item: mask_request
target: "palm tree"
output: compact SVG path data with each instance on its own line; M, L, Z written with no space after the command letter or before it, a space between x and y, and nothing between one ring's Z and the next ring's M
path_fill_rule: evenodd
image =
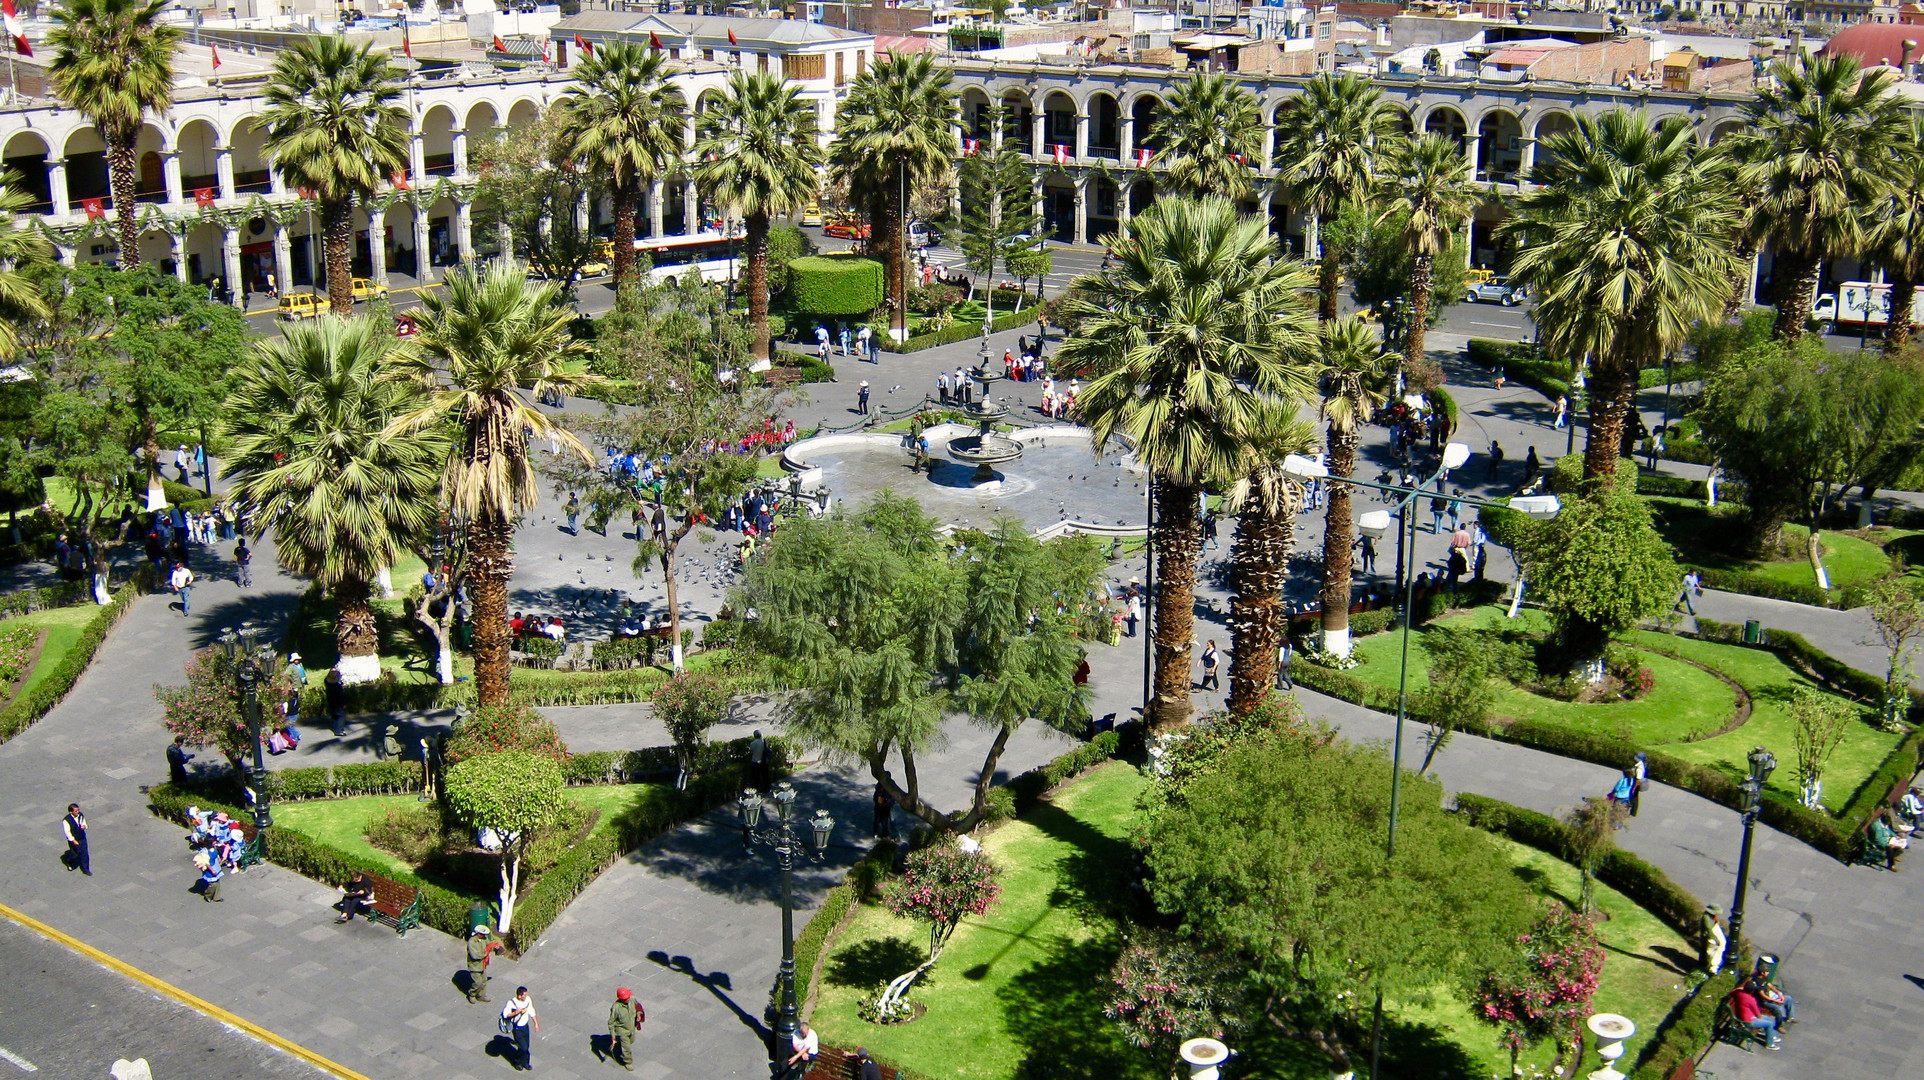
M1383 348L1374 330L1355 317L1345 317L1324 324L1321 347L1322 400L1321 415L1328 425L1328 483L1321 599L1322 648L1336 656L1347 656L1350 650L1349 621L1352 570L1352 488L1344 482L1353 474L1362 426L1386 399L1385 385L1400 356Z
M1261 159L1263 136L1261 109L1254 95L1224 73L1196 73L1180 83L1170 96L1165 109L1160 110L1149 134L1160 151L1159 161L1166 169L1165 182L1172 194L1195 198L1216 195L1239 201L1249 193L1253 164Z
M390 437L388 425L421 405L418 386L386 377L409 347L371 317L348 320L328 317L309 324L288 326L281 338L257 341L241 368L238 387L226 402L225 430L232 442L222 472L234 481L239 504L252 511L256 539L272 531L278 562L332 592L336 605L337 669L347 684L371 681L380 676L379 637L370 600L370 582L436 524L440 477L452 444L444 428L432 427Z
M1800 66L1780 61L1771 67L1774 83L1761 89L1746 107L1752 128L1738 135L1746 163L1744 182L1760 196L1749 230L1757 240L1768 240L1773 251L1772 283L1777 307L1775 335L1786 340L1804 333L1817 280L1825 260L1863 250L1867 214L1882 202L1890 187L1895 153L1908 129L1902 99L1893 91L1898 77L1888 70L1863 72L1856 57L1847 55L1806 58Z
M574 313L562 300L560 283L529 283L522 268L504 259L479 273L467 268L451 274L443 291L425 294L413 351L403 357L402 372L428 388L427 402L387 427L396 435L448 422L458 426L457 442L446 464L441 490L454 516L468 526L469 574L474 586L476 684L480 705L506 704L509 688L509 640L507 582L512 573L515 519L539 500L538 477L528 452L529 438L554 440L569 452L591 462L593 456L573 434L531 404L549 393L584 389L599 380L570 366L591 352L567 332Z
M1249 435L1244 468L1230 487L1224 507L1238 516L1230 551L1232 597L1230 619L1232 638L1229 709L1239 716L1251 710L1275 684L1279 647L1286 630L1281 597L1293 544L1296 516L1304 495L1301 484L1282 473L1282 462L1287 454L1314 455L1321 444L1314 424L1296 417L1296 400L1265 402Z
M173 56L180 37L179 27L161 20L169 5L167 0L69 0L51 13L57 24L47 38L54 51L50 69L54 93L94 124L106 150L109 185L118 230L119 266L132 269L140 264L136 217L137 141L145 114L163 112L173 103Z
M559 100L565 144L586 167L607 173L614 213L614 280L618 294L636 283L635 252L636 221L641 201L654 182L678 162L684 149L686 101L680 88L669 82L665 54L632 42L601 45L571 70L576 82Z
M821 160L815 106L801 99L799 87L770 72L735 71L730 78L727 94L700 115L694 174L698 185L716 204L731 208L744 217L745 275L755 357L771 357L768 326L768 237L772 217L800 210L818 195L816 169Z
M1432 271L1435 257L1450 246L1459 229L1473 212L1480 195L1471 182L1471 161L1454 140L1444 135L1428 134L1400 143L1392 157L1386 184L1387 208L1382 216L1403 215L1402 241L1413 259L1409 291L1410 311L1403 353L1407 358L1423 359L1432 288Z
M1914 297L1920 282L1924 282L1924 120L1912 117L1907 135L1899 144L1891 194L1876 214L1871 236L1873 260L1884 267L1890 282L1889 315L1884 346L1887 355L1901 351L1911 340Z
M352 314L353 211L356 199L366 200L386 179L409 168L409 115L401 105L403 71L366 43L356 46L337 36L306 38L278 56L266 88L264 153L290 185L311 193L319 206L331 311L344 317Z
M1196 510L1204 481L1231 473L1245 461L1247 442L1270 400L1302 400L1312 391L1314 334L1302 295L1310 279L1297 260L1277 257L1275 241L1262 218L1243 218L1227 200L1161 199L1133 222L1130 237L1104 237L1117 259L1112 271L1079 280L1067 303L1080 325L1061 351L1061 367L1091 372L1078 403L1099 453L1115 436L1127 440L1149 472L1157 518L1152 528L1162 590L1155 599L1155 691L1149 719L1153 726L1172 726L1188 717L1195 569L1200 541Z
M1306 82L1300 94L1287 100L1277 113L1278 140L1277 159L1281 183L1295 207L1312 216L1312 229L1332 220L1346 207L1367 205L1374 199L1376 162L1401 139L1401 115L1373 84L1358 75L1321 73ZM1321 291L1319 318L1326 323L1336 317L1341 253L1324 244L1317 282Z
M1540 146L1532 179L1539 186L1523 193L1503 231L1519 243L1511 275L1529 285L1537 298L1538 341L1548 355L1589 360L1591 403L1584 473L1586 482L1602 487L1614 483L1625 417L1634 404L1641 368L1656 366L1683 344L1694 322L1719 318L1737 262L1731 246L1737 218L1728 187L1716 181L1710 155L1700 151L1689 122L1669 117L1652 127L1642 113L1619 110L1577 119L1573 129L1557 133Z
M19 326L47 318L47 307L36 285L18 273L22 266L47 259L53 251L44 235L21 226L17 216L31 208L32 197L18 187L19 175L10 171L0 175L0 360L12 359L19 347Z
M936 67L928 53L916 53L878 61L853 81L838 108L835 137L828 156L836 174L849 182L851 196L869 207L870 235L867 250L879 254L884 270L891 334L899 339L907 335L907 262L903 245L914 186L940 178L950 167L957 148L952 128L958 121L958 109L948 69Z

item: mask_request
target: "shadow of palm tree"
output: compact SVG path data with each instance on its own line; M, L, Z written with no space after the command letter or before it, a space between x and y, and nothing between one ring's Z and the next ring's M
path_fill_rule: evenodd
M902 938L892 937L865 941L839 951L829 960L825 973L826 981L832 985L865 988L880 986L919 965L925 957L925 950ZM918 987L927 988L936 973L934 968L918 981Z

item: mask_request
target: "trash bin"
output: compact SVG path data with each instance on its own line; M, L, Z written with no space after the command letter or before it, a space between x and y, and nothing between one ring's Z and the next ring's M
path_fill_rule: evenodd
M1743 633L1743 640L1744 644L1757 645L1763 642L1763 628L1757 619L1746 620Z

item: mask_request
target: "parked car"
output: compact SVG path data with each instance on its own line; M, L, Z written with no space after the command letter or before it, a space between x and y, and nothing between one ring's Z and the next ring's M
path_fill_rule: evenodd
M851 239L868 239L870 235L870 226L854 216L845 216L832 221L824 227L824 236Z
M328 303L312 292L283 294L279 299L277 307L277 317L291 321L318 316L327 311Z
M351 295L353 300L357 302L379 297L386 297L389 292L388 286L363 277L353 277L351 281Z
M1506 277L1494 277L1487 281L1469 283L1466 288L1465 302L1489 302L1498 303L1504 306L1515 306L1527 299L1527 291L1523 286L1510 284Z

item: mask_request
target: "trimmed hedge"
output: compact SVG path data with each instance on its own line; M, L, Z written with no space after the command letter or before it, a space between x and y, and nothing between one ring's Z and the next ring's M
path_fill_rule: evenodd
M853 315L866 313L881 305L884 296L883 267L878 260L860 257L802 256L787 263L790 278L789 293L794 311L811 315Z
M91 602L91 580L80 580L52 586L26 589L0 596L0 618L8 618L51 609L63 608L85 602Z
M1115 757L1122 742L1121 731L1112 729L1097 734L1087 743L1023 773L1006 782L1005 787L1014 795L1016 813L1024 812L1036 805L1053 788L1087 769ZM1123 727L1137 722L1131 721Z
M512 703L537 707L597 704L619 704L646 701L671 675L660 667L631 668L588 672L557 672L519 667L513 669L510 689ZM445 686L435 683L404 683L385 677L379 680L346 688L346 706L349 713L396 712L445 708L476 703L476 687L472 680ZM302 715L325 715L325 691L322 685L311 684L302 691ZM755 669L739 672L719 672L742 692L762 686Z
M113 627L123 618L134 602L147 591L152 572L144 568L115 592L111 603L102 607L83 629L73 646L48 675L36 686L19 696L0 713L0 743L10 739L45 715L62 700L85 670Z
M1837 608L1841 602L1842 590L1824 590L1816 586L1783 582L1762 574L1746 571L1734 571L1697 567L1705 587L1730 592L1788 601L1826 608Z
M1638 476L1636 487L1637 495L1703 500L1707 498L1705 481L1655 474L1647 474Z
M1554 401L1557 396L1570 397L1571 367L1568 363L1536 358L1531 344L1526 342L1502 342L1486 339L1471 339L1466 346L1466 354L1469 361L1483 368L1493 370L1499 361L1503 363L1507 380L1530 386Z
M1736 987L1737 975L1727 970L1701 984L1662 1021L1653 1037L1647 1042L1631 1075L1631 1080L1669 1080L1678 1067L1702 1053L1713 1042L1715 1014L1723 999Z
M981 328L979 323L952 326L945 330L911 337L898 343L884 335L879 346L885 351L897 353L909 353L981 337ZM1032 303L1025 308L996 317L991 325L991 332L1000 332L1035 323L1045 305Z

